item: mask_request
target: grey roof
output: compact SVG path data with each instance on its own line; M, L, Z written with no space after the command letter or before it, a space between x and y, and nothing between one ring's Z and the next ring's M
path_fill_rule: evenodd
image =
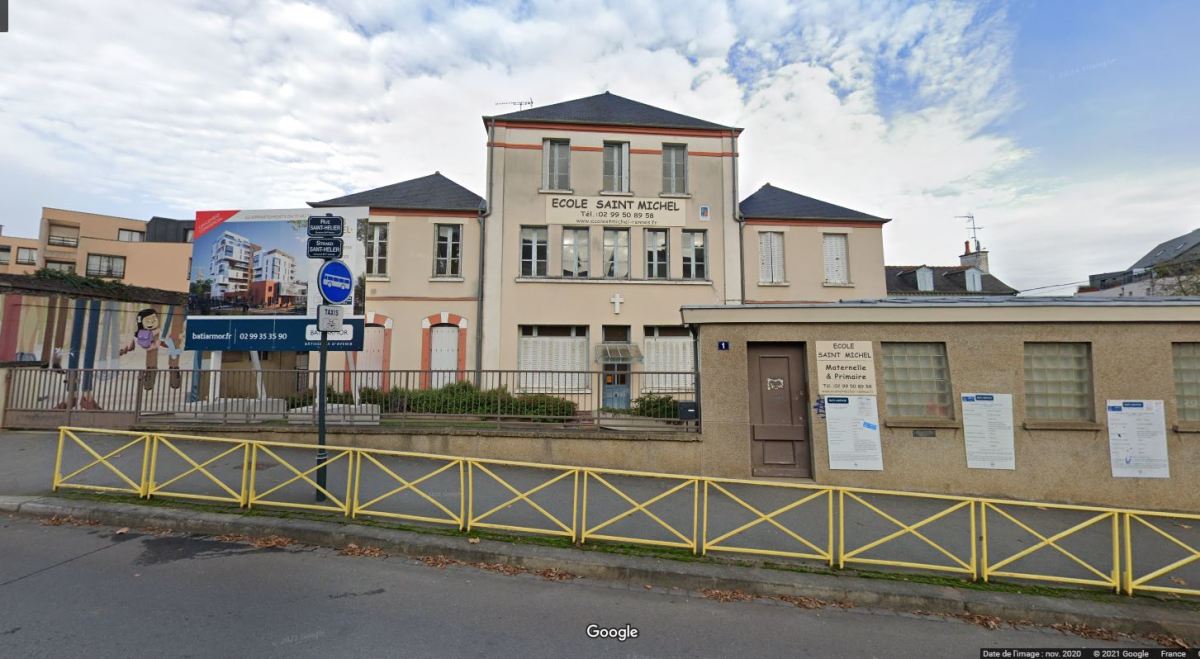
M1009 286L991 274L985 273L981 275L982 292L968 291L966 287L966 271L970 266L885 266L886 289L889 296L896 295L916 295L925 296L958 295L983 296L996 295L1016 295L1019 291ZM930 291L920 291L917 282L916 270L922 267L930 267L933 272L933 281L934 289Z
M416 210L478 211L484 207L484 199L473 192L436 172L430 175L336 198L318 202L307 202L313 207L365 206L375 208Z
M739 207L743 216L749 218L786 219L855 220L885 223L889 220L846 208L773 186L767 183L740 203Z
M1173 238L1158 245L1131 266L1129 270L1148 268L1167 263L1180 257L1200 244L1200 228L1189 233Z
M935 307L1044 306L1130 306L1134 307L1177 306L1200 306L1200 296L1107 297L1091 296L958 296L936 297L916 296L912 297L893 297L877 299L845 300L834 302L781 303L763 304L717 304L683 305L680 309L769 309L849 307Z
M489 117L485 115L484 120L494 119L509 122L539 122L611 125L714 130L741 130L666 110L607 92L601 94Z

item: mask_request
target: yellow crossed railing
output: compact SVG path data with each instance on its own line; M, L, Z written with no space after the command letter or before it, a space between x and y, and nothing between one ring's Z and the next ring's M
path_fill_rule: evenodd
M153 435L146 497L161 496L207 501L230 502L245 506L248 489L247 481L250 470L246 468L251 454L251 442L245 441L227 440L217 444L221 446L228 444L229 448L199 463L179 447L180 443L190 440L184 437L169 437L158 435ZM240 451L242 465L240 482L237 486L237 490L211 472L208 467L222 459ZM192 474L199 474L223 491L227 496L168 490L170 486L181 481ZM192 467L160 482L159 469L161 465L158 454L163 446Z
M352 517L362 514L442 524L451 524L463 529L465 516L462 510L466 500L459 495L458 512L454 511L419 486L452 469L457 469L460 495L463 490L464 461L460 459L449 459L439 467L411 480L405 478L388 467L376 456L409 457L427 459L428 456L403 452L378 450L369 452L365 451L357 451L355 457L355 480L358 484L354 489L351 511ZM410 491L443 513L445 517L437 517L383 510L373 506ZM372 465L392 480L401 484L365 502L360 502L364 458L368 465Z
M1137 591L1162 592L1180 595L1200 595L1200 584L1190 584L1181 577L1171 575L1187 566L1200 561L1200 542L1195 546L1186 542L1171 532L1164 530L1160 524L1168 520L1180 520L1173 523L1185 528L1194 528L1182 522L1188 520L1194 525L1200 524L1200 515L1160 513L1141 511L1124 512L1124 530L1126 563L1124 591L1131 596ZM1135 574L1133 527L1135 521L1184 552L1184 557L1139 576ZM1176 586L1152 585L1150 582L1165 577Z
M834 560L833 505L833 489L796 485L785 485L733 479L704 479L702 528L700 553L704 555L708 550L822 560L832 565ZM776 519L784 514L821 498L825 498L826 512L826 545L824 549ZM754 519L714 538L709 538L709 504L715 495L710 494L710 490L722 495L755 515ZM768 524L803 546L808 551L793 551L722 544L764 523ZM794 500L769 512L764 512L735 494L726 487L734 484L764 489L783 489L788 492L796 492Z
M253 443L250 464L249 488L245 506L250 507L257 504L291 508L336 512L350 515L350 502L355 479L353 454L356 450L348 448L332 448L324 464L328 470L344 459L346 467L346 491L344 497L340 499L328 489L320 485L309 476L322 466L318 463L302 471L284 458L275 450L281 447L292 448L313 449L318 447L300 445ZM261 454L269 457L295 475L290 478L262 492L256 492L256 479ZM314 503L302 503L277 499L267 499L268 496L297 481L303 481L322 494L331 504Z
M136 494L140 497L146 496L147 472L151 441L150 435L143 433L114 433L121 435L134 437L130 441L103 455L96 451L82 438L76 433L102 432L106 434L115 434L108 431L65 427L60 430L53 477L52 489L56 491L61 488L67 488L105 492L116 492ZM111 460L140 443L143 453L138 480L134 481L131 477L112 464ZM66 474L62 474L62 462L67 438L93 458L91 462ZM88 484L70 481L99 465L101 465L129 487Z
M595 539L691 549L694 553L698 553L697 528L696 522L699 505L700 479L622 470L596 469L586 469L584 475L582 512L582 531L579 542L584 543L590 538ZM648 509L653 505L688 487L693 488L693 507L691 519L692 527L690 537ZM595 480L629 504L630 508L609 517L589 528L587 521L589 508L588 487L589 480ZM682 480L678 484L644 501L637 501L603 476L629 476L643 478L665 478ZM644 515L679 540L663 540L641 537L597 533L639 512Z
M975 537L975 509L973 500L967 498L877 490L842 488L839 492L839 539L840 552L838 561L840 567L845 567L846 562L876 565L882 565L966 574L974 578L976 574L977 564ZM845 535L846 497L857 502L879 517L898 527L896 531L852 549L847 549ZM919 530L964 508L969 512L969 534L966 539L970 550L969 558L965 560L931 539ZM863 498L860 494L904 497L946 501L951 502L948 507L925 517L913 524L906 524ZM904 536L910 535L916 538L951 560L951 564L942 564L863 557L864 553Z
M287 451L301 451L310 460L318 446L174 434L64 427L60 429L53 478L53 487L236 503L244 508L259 505L374 516L565 537L579 541L611 541L684 548L696 553L725 552L821 561L832 565L871 564L947 572L988 580L999 577L1112 588L1131 595L1142 591L1200 596L1196 580L1184 573L1200 566L1200 541L1168 524L1185 529L1200 527L1200 515L1028 502L841 487L714 478L461 457L337 446L328 448L327 475L346 479L345 493L319 486L314 475L321 465L299 466ZM943 501L946 506L908 524L872 501L874 496ZM1015 511L1023 507L1086 513L1083 520L1058 533L1044 533ZM847 537L847 520L858 521L862 512L896 530L864 543ZM969 554L933 533L935 523L959 515L950 537L965 536ZM907 537L948 560L942 563L918 562L911 549L898 549L899 540ZM1046 563L1017 572L1017 561L1036 555L1068 558L1072 573ZM544 501L554 486L570 491L570 512L561 513ZM417 476L407 476L388 459L435 462ZM1096 541L1083 533L1109 523L1102 550L1112 559L1095 560ZM625 536L613 532L616 524L635 516L652 522ZM65 450L82 449L88 462L63 474ZM713 510L742 515L726 530L714 531ZM396 508L409 494L437 511L429 514ZM510 468L546 474L532 485L517 485ZM279 466L285 480L264 488L258 471ZM666 483L666 489L653 495L635 492L633 483ZM501 519L504 512L532 513L535 521ZM1063 545L1067 539L1092 541L1088 552ZM140 468L116 460L140 449ZM436 492L431 485L451 479L457 470L459 484ZM1155 541L1173 551L1167 558L1153 551ZM677 506L690 489L690 511ZM1018 550L1003 548L1015 539L1027 542ZM675 497L676 508L664 512L669 498ZM308 503L318 490L326 501ZM125 438L111 451L112 436ZM976 534L976 507L980 514L979 538ZM199 444L214 448L200 456Z
M488 528L574 538L576 534L575 514L577 499L579 468L496 460L470 460L468 464L467 493L466 499L468 503L467 529L478 528ZM546 489L568 477L572 479L572 494L571 519L565 522L534 501L531 496ZM487 476L514 496L480 514L474 514L475 494L476 490L475 479L476 470ZM501 511L508 509L519 502L524 502L530 508L539 513L541 517L553 523L552 527L538 527L483 521ZM529 489L519 490L495 472L497 466L502 466L555 471L560 473Z
M1120 590L1119 569L1120 561L1118 512L1108 509L1080 506L992 500L982 500L981 520L983 541L982 579L986 582L993 576L997 576L1080 585L1095 585ZM1107 520L1111 526L1111 563L1107 568L1107 572L1081 558L1061 545L1061 541ZM1053 549L1096 577L1084 578L1036 572L1019 572L1002 569L1021 559L1045 548ZM1030 526L1005 509L1018 507L1065 511L1070 510L1095 514L1063 531L1047 536ZM994 534L988 535L988 511L993 511L1038 540L1035 544L993 562L993 544Z

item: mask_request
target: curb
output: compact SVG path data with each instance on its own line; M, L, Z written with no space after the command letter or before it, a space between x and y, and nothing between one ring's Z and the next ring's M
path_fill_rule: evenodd
M956 616L991 616L1005 621L1041 625L1083 625L1141 637L1166 636L1200 642L1200 616L1194 611L1142 601L1112 602L973 590L911 582L786 571L741 565L687 562L485 539L470 544L464 536L439 535L337 522L207 512L132 504L73 500L54 497L0 497L0 511L34 517L71 516L113 526L158 527L198 534L282 535L304 544L335 547L348 545L377 546L391 554L412 557L439 555L466 562L503 563L531 570L558 569L582 577L640 587L645 584L694 591L708 589L737 590L759 596L803 596L844 605L909 613L920 612Z

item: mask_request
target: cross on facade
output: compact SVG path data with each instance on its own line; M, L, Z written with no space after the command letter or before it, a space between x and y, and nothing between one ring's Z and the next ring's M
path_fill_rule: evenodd
M614 309L614 313L619 315L620 311L620 306L624 301L623 297L619 293L615 293L610 300L613 305Z

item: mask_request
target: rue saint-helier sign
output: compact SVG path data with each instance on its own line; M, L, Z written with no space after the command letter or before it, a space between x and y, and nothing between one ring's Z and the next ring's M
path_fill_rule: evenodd
M686 222L685 200L656 198L564 195L548 195L546 199L546 216L548 224L627 226L684 226Z

